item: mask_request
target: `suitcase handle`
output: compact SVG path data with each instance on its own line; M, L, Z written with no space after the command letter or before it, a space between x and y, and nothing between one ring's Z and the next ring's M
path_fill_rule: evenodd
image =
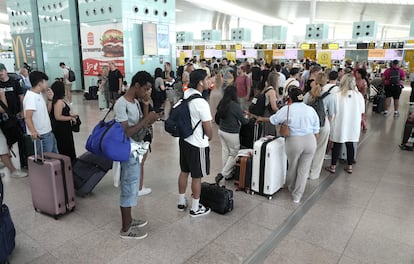
M34 147L34 161L38 163L44 163L44 156L42 140L39 137L38 139L34 139L33 141ZM36 141L39 141L40 142L41 158L39 161L37 151L37 146Z

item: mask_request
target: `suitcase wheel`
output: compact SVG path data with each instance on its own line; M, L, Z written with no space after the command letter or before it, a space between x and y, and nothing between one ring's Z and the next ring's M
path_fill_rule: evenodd
M75 210L75 206L69 211L72 212Z
M270 196L269 195L268 200L272 200L272 198L274 197Z
M58 220L58 215L55 215L54 218L56 220Z
M253 195L255 194L254 191L251 191L250 194Z

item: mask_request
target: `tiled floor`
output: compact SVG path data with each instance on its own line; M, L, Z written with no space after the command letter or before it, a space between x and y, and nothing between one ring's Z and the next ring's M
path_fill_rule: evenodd
M28 178L18 179L3 177L6 189L5 200L9 207L17 229L16 248L10 260L12 264L31 263L242 263L259 249L266 240L297 208L287 191L283 190L277 193L272 200L256 195L252 196L241 192L235 192L235 210L227 215L212 214L198 219L189 218L188 213L176 211L178 167L178 141L164 132L162 123L158 121L154 127L155 137L145 168L145 185L154 189L152 194L139 198L138 207L133 209L133 215L148 219L148 238L140 241L128 241L119 238L120 221L119 192L112 184L112 178L110 172L98 185L92 194L85 198L78 198L75 211L57 220L35 212L31 204L31 197ZM402 106L402 117L396 118L369 114L369 128L358 150L358 161L351 176L338 167L338 177L300 221L265 259L265 263L414 263L414 173L414 153L402 151L397 146L400 142L406 106ZM97 101L83 101L81 95L75 95L73 110L80 114L82 122L81 131L75 135L77 154L85 152L84 144L89 133L104 113L97 111ZM215 136L211 142L211 175L204 180L212 182L221 166L220 143L215 129ZM309 181L303 202L329 174L322 171L321 180ZM407 98L410 89L405 89L403 98ZM233 188L232 183L228 181L227 186ZM186 195L190 197L189 187Z

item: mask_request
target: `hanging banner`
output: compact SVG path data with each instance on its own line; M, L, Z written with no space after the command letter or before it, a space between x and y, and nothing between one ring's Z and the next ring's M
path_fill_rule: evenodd
M122 26L121 22L116 24L110 24L95 26L81 27L81 35L84 76L96 76L102 73L102 67L109 65L109 62L114 62L116 67L117 67L125 77L125 71L123 37Z
M329 68L331 67L331 52L329 51L320 51L319 53L318 51L317 57L318 57L317 61L320 65L325 66Z

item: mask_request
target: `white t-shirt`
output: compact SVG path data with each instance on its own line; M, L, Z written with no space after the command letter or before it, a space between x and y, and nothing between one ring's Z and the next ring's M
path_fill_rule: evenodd
M52 131L52 129L49 114L47 109L47 105L44 97L42 93L36 93L30 90L28 90L24 97L23 101L23 105L24 113L28 110L33 110L32 120L36 130L39 135L43 135L48 133ZM30 131L26 124L27 132L30 136L31 135Z
M69 75L69 71L67 67L63 67L65 68L62 68L63 76L64 77L66 76L65 84L69 84L72 83L68 81Z
M282 72L278 72L279 76L278 83L278 87L276 88L283 87L284 87L286 81L286 77L285 76Z
M186 141L192 145L200 148L204 148L209 146L209 142L208 137L204 135L203 131L202 122L206 122L212 120L210 109L208 102L203 98L197 98L190 101L188 105L190 110L191 120L193 128L195 127L197 123L201 120L201 121L198 125L194 131L192 135L184 139ZM190 88L184 92L184 98L187 98L194 94L202 95L198 90Z

